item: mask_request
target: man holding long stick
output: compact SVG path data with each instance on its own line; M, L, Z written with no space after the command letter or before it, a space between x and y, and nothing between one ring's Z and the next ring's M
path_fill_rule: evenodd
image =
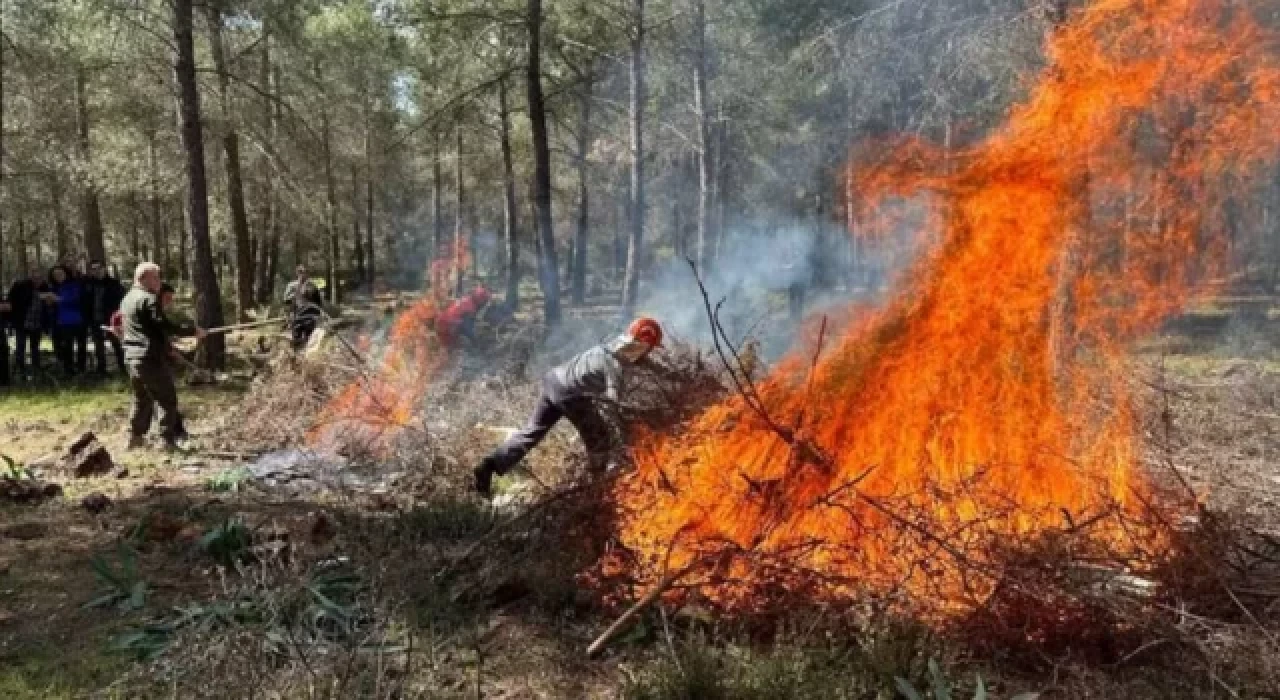
M143 447L157 406L159 410L158 420L166 449L176 449L182 424L173 372L169 361L170 335L205 337L206 331L198 327L184 327L174 323L165 316L159 297L163 285L159 265L145 261L136 267L133 286L121 303L122 329L126 368L133 396L130 418L130 448Z

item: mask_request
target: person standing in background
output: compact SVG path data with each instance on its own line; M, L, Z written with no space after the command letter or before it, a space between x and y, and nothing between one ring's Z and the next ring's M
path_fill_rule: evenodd
M9 341L9 333L11 306L8 302L7 297L0 297L0 386L7 386L11 385Z
M292 344L295 351L306 348L323 315L323 299L319 289L310 279L306 267L299 264L296 269L296 278L288 284L284 292L283 305L292 335Z
M53 336L55 351L66 377L73 377L87 370L87 331L85 320L82 282L64 265L54 266L50 273L50 290L54 296L56 305Z
M124 373L124 358L123 347L115 334L106 332L105 328L110 322L113 315L118 309L125 293L123 286L119 281L108 275L105 264L101 261L90 261L88 277L84 279L84 310L89 338L93 340L97 375L105 377L107 373L106 344L110 344L115 357L117 369Z
M39 373L41 362L41 343L43 332L51 326L52 299L48 285L38 267L31 266L26 278L15 281L9 290L8 299L11 308L10 321L15 333L15 366L18 373L29 380ZM27 363L28 357L30 361L29 369Z

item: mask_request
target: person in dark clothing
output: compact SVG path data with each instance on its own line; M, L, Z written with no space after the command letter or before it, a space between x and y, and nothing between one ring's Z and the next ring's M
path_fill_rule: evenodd
M115 335L107 332L105 327L109 324L113 314L117 311L125 293L123 285L113 277L108 276L104 263L94 260L89 265L89 275L84 279L83 310L86 319L89 337L93 340L97 374L107 376L107 366L106 345L110 344L119 370L124 373L124 359L123 346Z
M197 327L182 327L170 321L164 314L159 297L162 287L159 267L153 263L141 263L135 271L133 286L125 296L120 308L126 371L129 377L133 398L130 420L130 448L142 447L158 406L158 420L166 448L175 449L181 436L183 421L178 409L177 393L169 357L171 346L170 337L174 335L205 337L205 331Z
M296 269L296 279L290 282L285 289L283 300L284 308L292 334L292 345L295 350L302 350L307 346L323 315L323 300L320 291L310 279L305 266L299 265Z
M660 325L652 319L640 318L631 324L628 333L607 344L591 348L544 374L542 391L528 425L508 439L473 471L476 491L487 498L491 495L492 476L507 473L517 465L533 447L539 444L562 418L568 419L580 435L588 453L589 470L596 475L608 469L615 453L622 443L622 427L615 411L622 392L625 369L640 363L655 347L661 347L663 334Z
M28 378L39 372L41 363L41 344L43 332L52 326L51 315L54 309L51 292L43 274L35 267L31 267L26 278L15 281L9 290L8 299L10 306L10 322L15 334L15 366L18 372ZM27 363L28 357L30 361L29 368Z
M50 290L56 299L56 310L53 333L55 351L65 375L69 377L81 374L87 369L87 331L84 314L83 283L67 266L59 265L50 270Z
M0 386L9 386L11 383L10 364L9 333L11 306L5 297L0 297Z

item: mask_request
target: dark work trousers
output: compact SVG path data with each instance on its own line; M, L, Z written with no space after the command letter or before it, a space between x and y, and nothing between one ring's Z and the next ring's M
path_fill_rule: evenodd
M539 444L562 418L568 419L578 432L587 450L589 469L594 473L605 471L613 447L609 428L591 397L577 397L557 400L557 389L554 383L544 378L542 392L527 426L512 436L485 460L485 467L498 474L505 474L515 467L527 454L530 450Z
M41 361L41 347L42 334L39 329L29 330L20 328L15 331L16 338L15 349L15 365L19 373L27 374L27 358L30 357L30 373L34 375L39 373Z
M162 360L149 361L145 360L126 363L133 399L130 416L131 435L143 438L149 430L158 406L158 421L163 439L172 440L181 436L182 417L178 410L176 389L172 373L168 365Z
M53 337L55 352L65 374L69 376L84 373L87 368L87 349L88 331L84 324L78 325L62 325L55 327Z
M91 324L88 329L90 338L93 342L96 366L96 371L101 375L107 374L107 364L106 345L110 345L116 361L116 367L123 373L125 369L125 364L122 344L115 334L107 332L101 324Z
M292 338L292 345L295 350L302 350L306 348L312 335L317 328L319 319L317 317L305 316L300 316L294 318L291 324Z
M11 383L9 339L7 329L0 328L0 386L7 386Z

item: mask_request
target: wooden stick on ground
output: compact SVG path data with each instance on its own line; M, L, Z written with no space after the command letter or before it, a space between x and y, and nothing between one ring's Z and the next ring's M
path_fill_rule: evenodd
M594 658L619 635L629 629L635 619L681 579L687 575L696 567L698 561L680 570L668 573L647 593L628 609L597 637L587 649L587 658Z

